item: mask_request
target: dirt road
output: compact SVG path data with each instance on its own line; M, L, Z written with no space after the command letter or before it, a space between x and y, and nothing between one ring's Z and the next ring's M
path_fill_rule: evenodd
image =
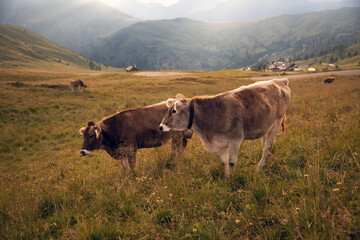
M134 75L140 76L155 77L162 76L166 76L183 75L188 74L190 73L176 72L138 72L140 73L135 73Z
M350 75L360 75L360 70L346 70L344 71L337 71L325 72L311 73L295 75L290 75L280 76L280 78L296 79L303 78L307 78L324 76L325 77L329 76ZM268 80L276 78L275 76L268 76L264 77L254 77L248 79L257 80Z
M334 71L326 72L310 73L295 75L290 75L280 76L280 78L296 79L303 78L307 78L323 76L329 76L350 75L360 75L360 70L347 70L343 71ZM140 73L136 73L133 75L141 76L154 77L165 76L184 75L189 74L191 73L177 72L138 72ZM275 76L268 76L264 77L252 77L248 79L250 79L258 81L263 80L268 80L273 79L278 77Z

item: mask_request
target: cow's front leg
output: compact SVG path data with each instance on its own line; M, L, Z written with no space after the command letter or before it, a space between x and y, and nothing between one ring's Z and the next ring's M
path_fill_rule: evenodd
M128 158L126 157L121 157L121 159L120 159L126 175L128 174L129 170Z
M241 140L239 141L235 141L230 143L229 146L229 169L230 175L234 173L236 167L238 155L239 149L241 144Z
M172 135L172 144L170 154L170 159L174 159L178 161L182 159L184 148L183 144L184 134L183 132L173 132Z
M223 152L219 154L219 156L224 167L224 170L225 176L227 179L228 180L230 179L230 175L229 162L229 150L227 147L226 149L222 151Z
M128 162L131 169L134 169L136 166L136 150L130 150L127 156Z

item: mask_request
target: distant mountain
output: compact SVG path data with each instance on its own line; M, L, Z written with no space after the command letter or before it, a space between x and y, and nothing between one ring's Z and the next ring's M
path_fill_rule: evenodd
M171 69L208 70L231 69L256 64L260 61L278 60L280 58L303 58L307 56L325 54L340 45L347 46L360 42L360 8L343 8L343 9L293 15L285 15L259 20L224 23L213 23L203 22L187 19L179 19L141 22L134 24L98 41L80 52L84 55L112 66L123 67L135 63L140 69L155 70Z
M74 68L100 70L101 66L95 62L76 53L68 49L62 47L52 42L37 34L18 26L5 24L0 24L0 68L17 67L30 67L36 69L41 69L50 66L58 66L58 68L65 68L70 67Z
M120 1L112 1L112 6L138 18L149 20L171 19L180 18L189 18L195 20L217 22L223 22L243 20L251 20L260 18L276 16L284 14L296 14L335 9L346 7L360 7L360 0L290 0L229 0L179 0L174 4L167 7L160 3L153 2L144 4L145 1L122 0Z
M75 0L0 0L0 23L5 24L12 24L21 26L39 34L58 44L73 50L77 51L87 46L100 37L103 37L115 32L120 29L128 26L140 20L108 6L98 1L94 0L89 1Z
M295 0L291 1L287 0L263 0L249 1L229 0L221 3L209 9L189 14L188 17L195 20L212 21L224 21L245 20L254 19L277 16L285 14L297 14L337 9L345 7L360 7L360 0L340 0L336 1L332 0L315 1L309 0ZM187 1L189 0L182 0Z

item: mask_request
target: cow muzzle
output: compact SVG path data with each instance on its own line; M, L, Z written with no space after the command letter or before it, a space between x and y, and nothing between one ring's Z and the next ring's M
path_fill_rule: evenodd
M161 123L159 127L161 131L167 132L171 130L171 128L166 125L162 123Z
M85 149L81 149L81 152L80 150L81 157L84 156L89 155L91 152Z

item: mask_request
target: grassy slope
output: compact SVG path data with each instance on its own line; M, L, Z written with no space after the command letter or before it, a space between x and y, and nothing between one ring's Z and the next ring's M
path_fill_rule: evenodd
M292 100L289 110L286 133L279 135L275 144L275 148L263 173L257 174L253 172L261 156L260 140L244 142L240 148L238 167L230 184L224 180L223 168L217 156L207 153L196 135L190 141L182 161L176 162L169 160L170 143L158 148L140 150L137 155L138 165L131 175L125 177L120 163L107 155L102 149L87 157L79 158L79 150L83 141L77 131L90 120L98 121L103 117L125 108L146 105L164 100L181 92L187 96L219 93L250 83L248 72L228 71L194 73L190 75L152 78L123 73L98 75L52 73L12 70L0 70L0 127L2 134L0 144L0 239L39 239L54 238L87 239L141 238L152 239L264 239L268 238L343 239L359 237L360 214L360 167L359 163L360 145L360 76L337 77L335 84L322 86L322 78L291 80ZM88 84L88 90L71 92L66 85L74 79L82 79Z
M90 71L89 62L90 64L90 59L84 57L72 51L62 47L44 38L37 34L20 27L14 25L0 24L0 68L15 67L48 70L61 70L68 69L68 71ZM106 70L105 66L101 65L102 69Z

